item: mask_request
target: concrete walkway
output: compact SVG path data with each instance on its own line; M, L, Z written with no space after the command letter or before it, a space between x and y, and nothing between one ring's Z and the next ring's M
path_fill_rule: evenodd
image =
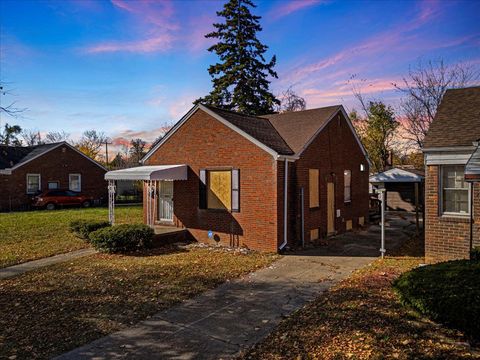
M378 226L371 226L369 230L356 233L351 233L331 239L327 246L306 250L285 256L269 268L260 270L243 278L228 282L195 298L160 313L134 327L118 332L62 355L56 359L118 359L122 358L137 359L223 359L234 357L269 334L282 319L316 297L353 271L370 263L379 255L380 239ZM412 226L410 220L393 217L388 220L387 241L387 248L397 247L411 235Z
M91 248L82 249L41 259L27 262L20 264L0 269L0 279L7 279L24 273L30 271L54 264L70 261L70 260L85 256L90 255L97 251Z

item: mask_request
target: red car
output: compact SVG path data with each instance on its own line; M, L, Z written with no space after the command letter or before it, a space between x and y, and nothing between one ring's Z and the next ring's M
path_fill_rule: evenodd
M45 208L48 210L52 210L58 207L69 206L75 206L90 207L93 202L93 197L85 196L80 193L69 190L61 190L57 189L55 190L51 190L45 191L34 197L32 206L39 208Z

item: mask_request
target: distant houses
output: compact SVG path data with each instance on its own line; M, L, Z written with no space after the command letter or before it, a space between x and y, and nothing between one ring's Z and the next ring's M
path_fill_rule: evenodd
M67 189L92 197L97 203L106 199L107 189L104 175L107 170L100 164L88 157L66 142L56 143L25 147L0 145L0 211L8 211L30 208L32 197L46 190Z

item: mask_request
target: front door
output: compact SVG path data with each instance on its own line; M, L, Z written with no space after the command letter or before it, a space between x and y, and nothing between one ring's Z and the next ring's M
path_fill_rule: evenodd
M159 220L166 222L173 222L173 215L174 211L173 204L173 181L159 181Z
M327 185L327 231L328 235L334 234L335 232L335 195L334 197L335 191L335 187L333 182L328 182Z

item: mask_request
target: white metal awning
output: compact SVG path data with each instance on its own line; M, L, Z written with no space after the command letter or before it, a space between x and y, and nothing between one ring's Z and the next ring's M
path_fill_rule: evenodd
M118 170L110 171L105 174L105 180L187 180L187 175L188 165L180 164L182 165L165 165L143 166Z
M394 168L371 176L370 175L369 182L372 183L379 183L400 182L422 182L424 177L415 173L405 170L397 168Z
M480 181L480 145L477 144L477 148L473 153L467 163L465 169L465 180L467 181L478 182Z

